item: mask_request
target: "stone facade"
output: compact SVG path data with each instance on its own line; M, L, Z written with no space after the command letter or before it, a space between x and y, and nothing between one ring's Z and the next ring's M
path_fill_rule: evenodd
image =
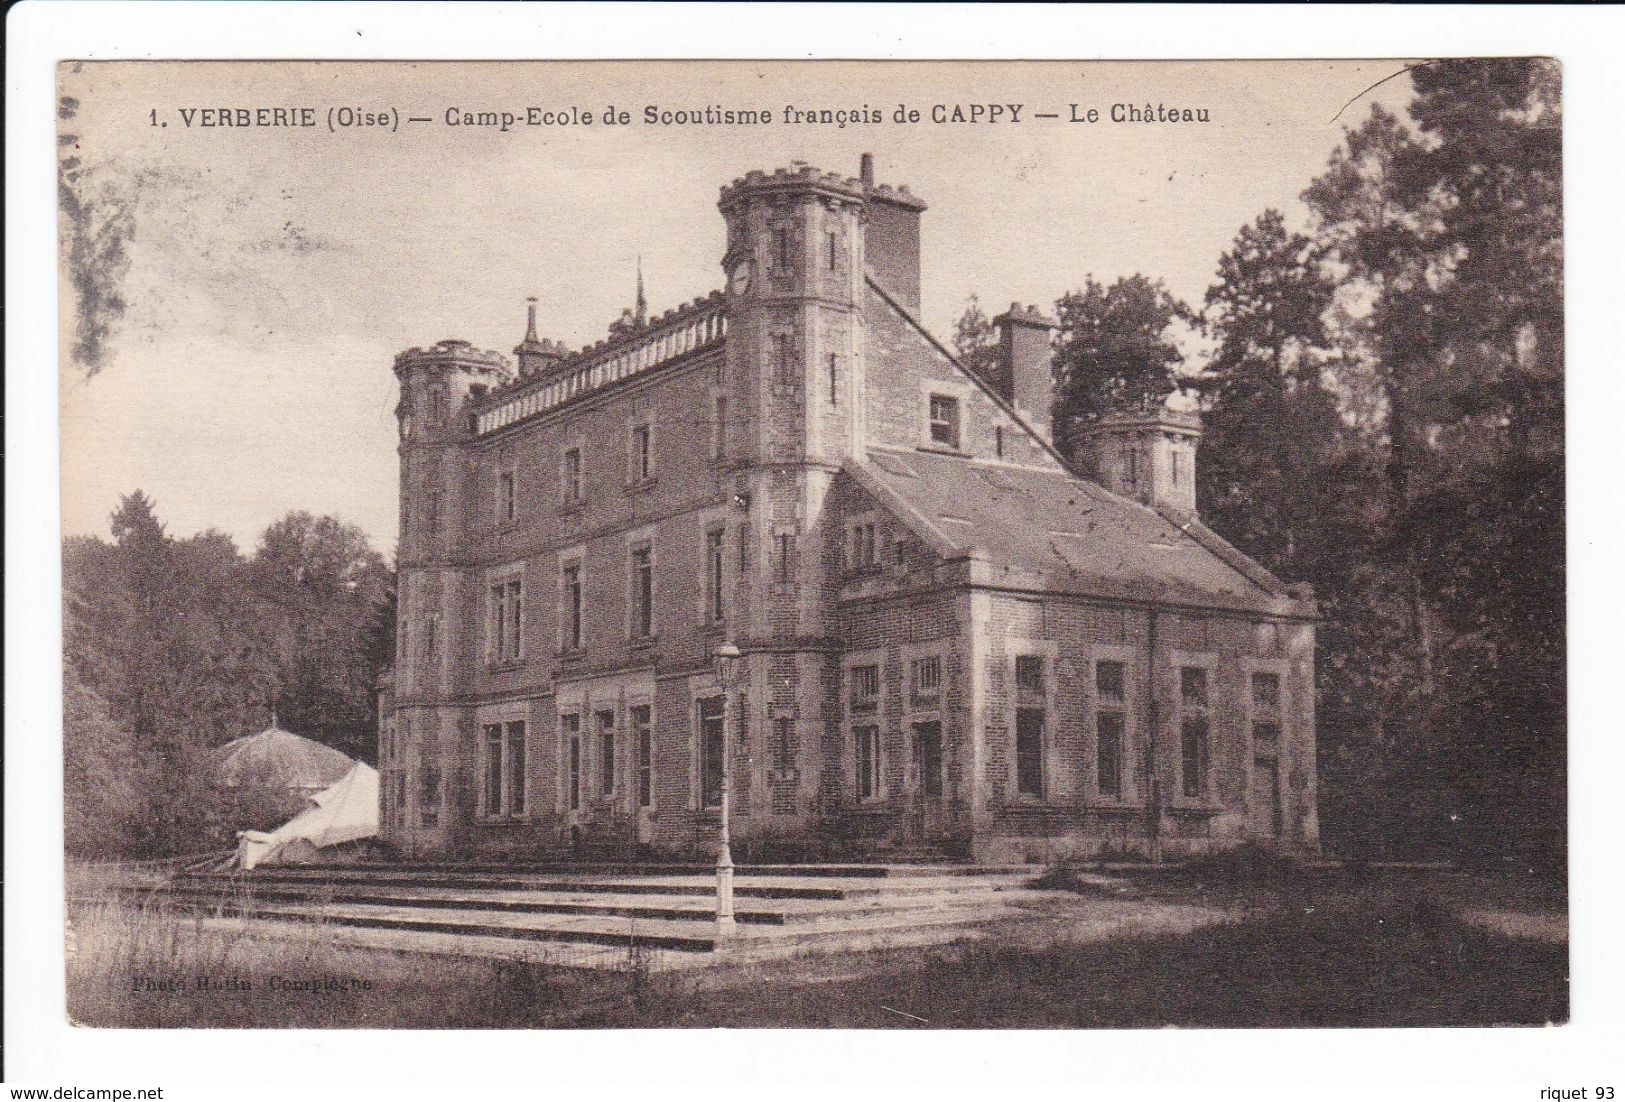
M868 159L856 179L799 166L746 176L721 190L726 289L649 319L640 300L603 341L575 352L536 336L535 305L516 362L453 340L398 355L401 497L398 661L380 696L384 839L408 856L528 858L568 851L708 854L715 848L722 723L710 652L729 639L746 655L733 729L733 834L745 856L849 856L933 849L993 860L1126 852L1191 852L1255 837L1302 848L1316 845L1313 598L1276 580L1203 527L1191 511L1196 424L1190 414L1147 415L1090 437L1101 485L1068 469L1049 441L1048 320L1020 306L999 317L1001 357L985 378L967 371L919 324L920 199L874 182ZM1135 448L1154 475L1125 488L1117 465Z

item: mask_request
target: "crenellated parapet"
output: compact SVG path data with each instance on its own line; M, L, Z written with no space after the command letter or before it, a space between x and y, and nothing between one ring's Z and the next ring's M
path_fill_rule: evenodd
M457 339L444 339L427 348L414 347L397 354L394 360L394 371L399 378L415 367L455 367L469 370L477 374L493 376L492 384L512 378L512 368L507 358L499 352L478 349L469 341Z
M720 290L650 319L646 326L629 333L593 343L561 361L543 376L519 378L489 393L472 406L476 435L497 431L538 414L547 412L612 384L720 344L726 332L726 302Z
M825 194L832 198L860 202L873 199L919 211L927 209L924 201L912 194L907 186L892 187L858 177L824 171L807 164L798 162L786 167L775 168L771 173L759 170L752 171L721 188L719 206L724 209L747 197L771 196L776 193L784 194L813 192Z

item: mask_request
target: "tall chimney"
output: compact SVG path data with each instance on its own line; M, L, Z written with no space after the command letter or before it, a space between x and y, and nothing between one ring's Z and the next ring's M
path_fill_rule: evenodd
M1049 334L1057 325L1031 305L1024 307L1013 301L1008 311L993 319L992 324L998 332L998 360L995 383L1034 429L1047 439L1052 436L1053 393L1052 352Z
M927 205L910 193L906 186L893 187L875 182L873 154L863 153L860 162L860 183L865 197L864 254L866 264L882 287L917 318L921 312L920 217Z

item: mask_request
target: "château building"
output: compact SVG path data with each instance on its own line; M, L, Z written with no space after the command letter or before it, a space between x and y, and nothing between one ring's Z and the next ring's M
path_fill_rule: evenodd
M642 297L601 342L575 351L538 336L536 304L513 360L453 339L398 354L401 512L398 661L381 694L382 837L404 855L525 859L567 852L714 853L723 771L723 699L710 656L726 640L745 654L733 721L732 836L745 857L882 855L935 850L990 860L1203 850L1256 837L1302 848L1317 844L1313 598L1306 588L1285 586L1195 518L1196 415L1169 408L1105 419L1074 433L1085 474L1070 468L1051 440L1050 320L1018 305L997 318L997 364L970 372L921 324L921 199L875 181L868 156L857 179L796 166L748 175L721 189L723 289L651 318Z

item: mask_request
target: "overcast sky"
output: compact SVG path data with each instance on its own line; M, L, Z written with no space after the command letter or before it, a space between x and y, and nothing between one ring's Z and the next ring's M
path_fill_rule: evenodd
M112 317L101 370L91 378L65 357L79 309L71 274L64 269L62 398L64 531L102 534L120 495L139 486L155 499L172 535L219 527L249 551L265 525L292 508L338 515L361 526L387 555L397 534L393 353L454 335L507 353L522 335L526 295L538 295L541 333L576 346L597 339L631 297L639 254L653 313L721 286L722 227L716 190L747 170L802 161L855 176L861 152L873 151L880 182L909 185L923 200L924 321L944 336L971 292L992 308L1016 300L1046 304L1084 280L1144 272L1196 305L1237 229L1270 205L1303 224L1298 195L1373 101L1400 112L1410 95L1407 79L1391 80L1332 120L1350 99L1402 66L1394 61L1258 63L683 64L117 63L62 69L60 92L79 101L76 116L62 124L87 170L85 194L129 202L133 224L122 316ZM630 110L632 126L495 129L446 125L446 110L603 109ZM315 128L187 128L181 108L314 106ZM646 126L640 117L649 103L665 109L764 108L775 113L772 126ZM1107 115L1114 103L1207 109L1209 124L1068 123L1071 103ZM900 102L930 117L933 105L1022 104L1019 124L893 124ZM787 126L784 107L881 111L881 125ZM327 130L328 107L400 113L402 129Z

